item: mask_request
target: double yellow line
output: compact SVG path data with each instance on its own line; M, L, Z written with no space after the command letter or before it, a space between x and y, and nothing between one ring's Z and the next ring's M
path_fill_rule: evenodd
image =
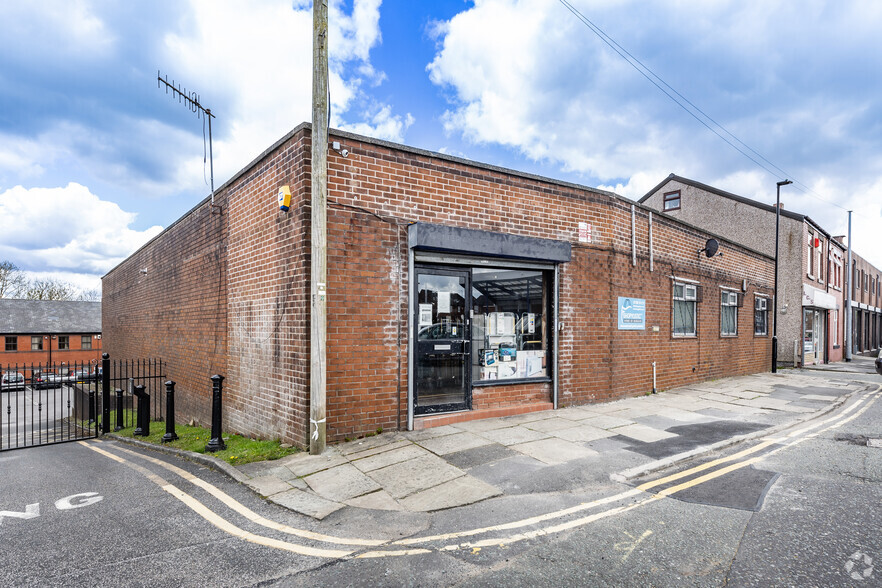
M605 518L621 514L746 467L780 451L850 422L865 412L882 394L882 384L835 416L792 432L782 437L768 438L750 448L644 484L615 495L552 512L502 524L436 535L395 540L378 540L332 536L292 527L266 518L245 506L215 486L183 469L161 460L120 447L115 449L163 468L198 487L252 523L313 542L326 543L348 547L344 549L329 549L285 541L256 534L238 527L214 512L195 498L148 469L101 448L95 443L81 441L82 445L102 455L138 471L215 527L231 535L256 544L308 556L327 558L371 558L432 553L431 549L411 547L416 545L447 542L436 551L448 551L507 545L521 541L571 530ZM473 541L459 542L460 539L539 525L643 495L653 489L686 478L692 478L679 484L668 487L623 506L615 506L603 511L574 519L508 535ZM756 454L774 445L779 447L760 455Z

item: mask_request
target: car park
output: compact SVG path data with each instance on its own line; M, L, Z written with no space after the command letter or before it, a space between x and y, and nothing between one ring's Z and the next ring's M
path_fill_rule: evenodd
M36 371L32 374L31 381L32 388L39 389L56 388L62 386L62 381L59 375L50 371Z
M6 371L0 377L0 392L12 391L13 390L24 390L26 386L26 381L24 375L18 372Z

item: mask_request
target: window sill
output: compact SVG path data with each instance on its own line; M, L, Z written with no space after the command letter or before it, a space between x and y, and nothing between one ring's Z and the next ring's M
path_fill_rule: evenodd
M542 377L530 378L513 378L490 380L478 380L472 382L472 387L475 388L495 386L519 384L542 383L548 383L552 382L552 378L547 376Z
M726 339L730 339L737 338L738 336L738 334L720 334L720 338Z
M757 338L768 338L768 333L762 334L758 333L754 333L754 337Z
M672 338L675 339L698 339L697 334L686 335L684 334L672 334Z

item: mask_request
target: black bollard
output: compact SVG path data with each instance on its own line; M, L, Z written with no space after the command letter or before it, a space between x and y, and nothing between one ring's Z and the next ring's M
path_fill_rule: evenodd
M211 438L206 447L206 452L213 452L225 450L226 446L222 438L222 384L224 377L220 375L215 375L211 377L213 385L212 402L212 417Z
M136 427L132 435L141 436L149 436L149 404L150 396L146 393L143 385L134 386L134 394L137 399L137 404Z
M171 381L167 381L165 384L166 388L166 431L161 440L163 442L169 442L178 439L178 437L175 431L174 408L174 392L175 382Z
M90 424L95 423L96 416L95 395L95 391L90 389L87 393L88 393L88 402L89 422Z
M115 431L118 431L124 428L123 405L123 390L118 388L115 390L116 404L116 422Z
M101 375L100 379L102 391L102 421L101 434L109 433L111 417L110 412L111 411L110 404L110 362L108 353L102 353L101 371ZM96 373L95 378L98 382L98 374Z

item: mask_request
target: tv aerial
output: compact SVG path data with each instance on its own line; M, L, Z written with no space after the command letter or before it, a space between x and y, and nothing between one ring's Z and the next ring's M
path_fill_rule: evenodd
M197 118L202 118L203 114L208 122L208 155L210 167L211 205L214 206L214 198L215 194L213 172L213 155L212 142L211 119L216 117L211 110L202 106L199 100L199 95L195 92L189 92L174 81L169 82L167 75L164 79L158 69L157 76L158 83L157 87L161 89L164 84L167 94L171 91L173 98L177 97L180 103L185 104L190 111L197 114ZM203 139L205 125L203 121Z

